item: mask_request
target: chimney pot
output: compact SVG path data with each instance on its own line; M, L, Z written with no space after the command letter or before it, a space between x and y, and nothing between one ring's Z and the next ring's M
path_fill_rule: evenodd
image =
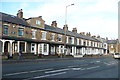
M57 27L57 22L56 21L52 21L52 22L51 26L56 27Z
M77 32L77 28L73 28L72 32L78 33Z
M63 30L67 30L66 31L68 30L68 25L64 25Z
M87 35L85 36L91 36L90 32L89 32L85 34Z
M23 13L21 8L19 11L18 9L17 17L19 18L23 18Z
M80 34L85 35L85 32L80 32Z

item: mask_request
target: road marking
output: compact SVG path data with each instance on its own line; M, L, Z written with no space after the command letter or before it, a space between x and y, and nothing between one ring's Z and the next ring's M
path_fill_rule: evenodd
M101 67L99 66L94 66L96 67L91 67L85 69L91 69Z
M72 70L81 70L81 68L72 68Z
M35 79L38 78L42 78L52 76L64 74L67 72L60 72L62 73L58 73L46 75L42 76L34 77Z
M28 73L29 72L21 72L17 73L14 73L2 75L5 76L10 76L15 75Z
M45 71L50 70L54 70L52 68L50 69L38 70L30 71L28 71L32 73L37 72Z
M70 68L80 66L78 65L74 66L67 66Z
M86 70L84 68L80 70Z
M99 63L101 61L95 61Z
M53 70L52 67L51 69L47 69L39 70L30 71L22 72L13 73L2 75L5 76L9 76L21 74L30 73L38 72L42 71Z
M59 69L61 70L57 70L45 72L46 73L51 73L63 71L70 70L68 69Z
M110 61L112 62L104 62L104 64L109 65L113 65L119 63L115 61Z
M109 62L109 63L104 62L104 64L108 65L112 65L116 63Z
M65 74L67 72L62 72L60 73L50 74L41 76L37 76L32 78L24 79L22 80L31 80L35 79L48 77L58 75Z

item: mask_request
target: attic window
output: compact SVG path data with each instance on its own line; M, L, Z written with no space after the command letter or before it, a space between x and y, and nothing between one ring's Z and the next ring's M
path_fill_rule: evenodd
M36 24L39 25L40 25L40 21L38 20L36 20Z

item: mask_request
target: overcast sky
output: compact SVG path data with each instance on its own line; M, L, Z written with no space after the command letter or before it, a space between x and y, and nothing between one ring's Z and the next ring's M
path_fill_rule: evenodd
M24 18L34 17L41 16L42 16L45 21L46 24L51 25L51 22L56 20L59 28L63 28L63 26L65 23L65 8L66 6L74 3L76 5L70 6L67 9L67 20L68 28L71 32L72 28L76 27L78 31L78 33L83 32L91 32L92 35L99 35L104 38L107 37L110 39L114 39L118 38L118 1L120 0L32 0L26 0L22 1L18 0L1 0L2 8L1 10L0 8L0 12L8 13L9 14L16 15L16 14L19 9L23 9L24 14Z

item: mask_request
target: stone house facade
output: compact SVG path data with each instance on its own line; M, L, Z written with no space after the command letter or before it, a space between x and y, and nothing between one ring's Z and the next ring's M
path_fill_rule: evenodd
M71 31L68 30L68 26L66 25L64 25L63 29L57 27L57 22L55 21L53 21L51 25L49 25L45 24L45 22L42 18L42 16L36 17L32 17L27 19L23 18L23 14L22 10L19 10L17 14L17 16L12 15L0 12L0 13L2 17L0 20L2 30L0 42L1 46L0 52L2 53L2 54L7 52L11 56L16 53L20 53L20 49L23 53L28 53L38 55L36 54L51 55L58 55L62 54L67 55L76 55L87 54L89 55L94 54L92 55L101 54L105 54L106 47L105 49L103 45L103 43L97 39L93 38L90 33L86 35L85 35L82 33L77 33L77 29L75 28ZM65 45L66 43L66 47Z
M116 40L109 40L107 41L108 45L108 53L112 53L110 54L115 53L120 53L120 44L118 39Z

